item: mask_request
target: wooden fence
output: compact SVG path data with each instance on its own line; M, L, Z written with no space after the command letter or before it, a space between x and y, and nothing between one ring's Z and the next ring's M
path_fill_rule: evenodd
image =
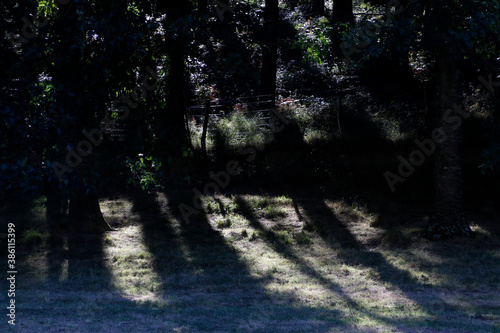
M274 95L257 95L255 96L246 96L223 100L219 99L195 100L191 100L191 106L187 107L185 120L188 133L191 134L190 123L194 119L197 126L202 126L201 147L203 155L207 155L206 144L207 132L211 130L215 130L215 125L222 119L229 116L235 112L254 118L258 119L260 128L264 131L271 128L270 120L274 109L282 107L302 101L298 99L287 98L277 101ZM342 107L340 94L336 94L330 98L334 105L332 109L332 115L336 120L340 136L342 135L340 119L340 115Z

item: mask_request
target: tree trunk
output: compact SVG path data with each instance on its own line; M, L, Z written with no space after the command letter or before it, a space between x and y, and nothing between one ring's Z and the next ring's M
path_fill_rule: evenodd
M207 13L208 9L208 0L197 0L197 8L200 12L204 14Z
M471 236L472 232L465 218L463 207L462 166L462 124L464 116L461 100L460 78L451 54L442 52L438 61L438 71L437 86L438 90L437 121L442 134L441 139L436 140L436 150L434 164L435 195L434 202L434 212L430 219L430 223L427 229L427 236L432 239L437 239L462 235Z
M99 94L87 79L86 66L85 62L91 57L77 48L72 47L74 41L85 36L79 25L79 15L77 6L70 6L64 15L55 21L55 30L59 35L54 37L54 64L51 68L54 84L57 88L57 101L61 110L71 116L71 123L67 126L65 134L66 138L72 145L67 144L71 149L71 157L68 149L65 162L72 161L71 170L69 178L70 195L69 212L69 229L76 233L99 233L111 229L104 219L100 210L97 193L95 177L97 161L96 146L90 145L89 141L82 140L82 130L96 128L96 110L100 105ZM89 186L94 184L92 192ZM56 204L53 209L59 210ZM86 141L88 145L80 145Z
M171 137L174 141L175 148L179 148L187 142L187 133L185 127L185 114L186 106L185 89L186 85L185 74L184 47L181 41L174 43L179 46L171 49L169 53L170 60L168 84L169 92L168 99L171 101L168 103L169 107L166 111L169 115L167 119L166 127L170 129Z
M319 17L324 15L325 3L325 1L323 0L312 0L311 9L311 16L315 17Z
M165 51L168 56L168 75L166 84L168 96L166 102L166 108L162 116L164 125L166 132L164 148L172 157L177 158L182 156L183 147L188 146L188 139L185 124L186 96L185 95L186 84L185 53L186 41L179 31L169 31L166 35ZM158 8L160 12L167 14L167 29L176 29L179 20L183 18L190 11L190 3L186 1L169 1L160 1Z
M354 21L352 0L334 0L333 9L333 21L335 24L340 23L353 23Z
M105 220L100 209L98 198L97 194L86 193L84 188L79 188L74 190L71 196L69 208L69 216L71 223L71 232L78 234L96 234L112 230L112 229Z
M260 76L260 95L274 95L276 90L277 57L277 25L279 18L278 0L266 0L265 4L264 21L264 26L265 36L263 50L262 66Z

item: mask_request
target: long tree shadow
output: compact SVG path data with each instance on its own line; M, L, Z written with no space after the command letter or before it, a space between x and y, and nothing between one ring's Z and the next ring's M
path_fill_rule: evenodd
M43 235L47 234L46 243L37 244L35 248L28 247L19 236L20 245L22 255L18 261L20 275L16 301L25 320L16 323L17 329L29 331L33 329L32 321L36 319L36 325L43 327L51 323L61 324L61 328L73 320L82 322L81 329L85 332L87 324L99 319L101 309L106 307L108 303L106 299L95 300L94 294L111 291L111 276L106 266L106 260L104 250L104 235L80 235L70 234L66 228L69 221L65 210L61 205L54 208L52 198L48 198L45 211L41 211L42 215L37 220L36 224L31 222L30 227L38 231ZM30 212L34 207L28 207ZM71 318L67 317L71 312Z
M257 278L251 274L247 263L243 261L237 251L224 237L220 231L214 230L208 219L207 215L203 210L188 222L181 219L178 206L181 202L180 197L170 196L171 200L169 206L173 213L179 217L183 237L191 255L190 266L197 271L202 270L201 284L194 288L205 292L202 302L221 304L223 308L231 309L239 315L235 318L222 318L219 311L203 305L204 313L197 318L200 324L209 322L212 329L216 329L221 321L229 321L233 320L244 321L239 330L248 330L258 322L269 322L280 325L292 318L310 319L329 317L323 309L311 307L297 307L276 303L275 299L266 291L267 278ZM340 321L325 323L330 327L336 327ZM272 325L265 328L272 330ZM219 199L219 205L223 206Z
M429 287L416 281L408 272L402 271L391 264L378 252L368 251L336 216L326 204L322 198L311 198L307 200L295 198L297 210L300 206L305 212L305 216L322 237L336 252L338 256L347 265L375 269L378 273L382 282L392 286L397 280L396 286L407 299L411 300L425 309L427 303L406 288L410 286L415 289L421 289ZM344 290L309 264L293 250L290 245L265 228L246 201L238 196L237 201L241 212L249 222L251 226L259 231L264 239L276 252L298 264L304 272L336 294L343 298L350 307L374 319L393 325L403 325L403 321L385 316L367 308L347 294ZM427 321L420 324L426 326Z
M165 300L173 300L177 307L181 307L183 315L178 318L179 323L189 327L213 331L225 331L230 327L237 330L248 330L265 322L269 325L282 325L290 320L290 316L308 320L329 317L324 309L312 307L296 307L285 304L276 304L275 300L266 290L267 279L253 276L250 271L247 263L243 261L235 247L229 243L221 233L213 228L206 213L202 210L187 221L182 218L178 207L180 203L192 201L189 195L181 192L171 193L166 192L155 194L144 194L131 196L134 211L139 214L145 246L152 255L156 272L161 276L162 284L161 297ZM322 325L337 327L341 321L327 322Z
M71 234L69 226L70 221L67 212L67 200L62 196L57 193L50 193L47 197L46 214L45 214L48 232L46 261L47 261L48 278L53 281L60 281L72 288L80 286L74 281L91 280L91 282L81 287L88 290L105 289L109 289L111 279L106 267L104 248L104 234Z
M295 198L296 204L302 208L310 223L315 226L324 240L331 248L335 250L339 259L346 264L352 266L361 266L375 271L378 277L382 283L396 287L405 297L426 310L428 305L415 291L431 290L432 285L420 282L408 272L400 269L390 262L378 251L371 251L364 245L357 240L344 222L340 221L322 197L311 197L307 198ZM446 301L440 298L437 294L433 294L436 300L446 305ZM467 313L462 313L463 317L468 317ZM388 321L395 323L392 319Z

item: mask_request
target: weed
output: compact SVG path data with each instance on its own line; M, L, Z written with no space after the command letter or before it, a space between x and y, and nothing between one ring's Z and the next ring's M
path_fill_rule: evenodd
M267 206L264 210L264 216L269 219L276 220L286 217L287 215L286 211L281 208L277 208L273 206Z
M252 208L257 209L263 209L267 207L271 204L270 200L266 197L262 196L263 197L258 197L256 198L257 199L251 200L251 204Z
M292 203L292 199L287 196L278 196L280 197L276 197L274 200L275 203L281 205L291 205Z
M293 240L289 231L287 230L272 230L270 231L269 231L272 237L273 237L280 241L279 242L284 244L291 245L293 242Z
M296 235L295 238L297 244L302 245L308 245L312 243L312 239L308 234L303 231L302 231Z
M227 213L237 213L241 212L241 208L237 202L233 201L232 201L227 205L226 209Z
M216 224L217 228L222 229L231 227L232 223L230 218L228 217L220 217L216 220Z
M224 207L221 207L221 203L220 203L216 201L211 198L209 198L207 204L206 202L205 209L206 213L211 214L220 214L224 212Z

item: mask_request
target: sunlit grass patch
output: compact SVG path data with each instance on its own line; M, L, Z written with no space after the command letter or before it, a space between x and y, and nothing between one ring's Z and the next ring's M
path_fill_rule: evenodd
M289 197L285 195L281 195L283 196L280 196L273 198L274 203L278 205L285 205L283 206L291 205L292 203L292 199Z
M218 217L216 220L216 226L218 229L222 229L231 227L232 223L230 218L228 217Z
M104 331L117 322L132 330L155 327L159 331L231 331L249 330L262 331L293 331L300 322L300 331L309 332L435 331L492 332L500 330L498 325L500 305L497 299L499 284L497 271L500 261L497 249L475 249L473 245L456 242L434 242L413 239L410 247L385 246L380 241L388 230L386 226L371 227L371 214L362 204L316 199L309 201L299 197L297 203L305 218L298 220L289 196L249 195L240 200L230 196L218 195L213 197L202 197L204 208L209 203L215 208L200 221L205 229L199 230L196 225L183 225L175 213L164 209L167 205L166 198L156 197L161 211L150 213L155 204L145 201L126 223L92 241L98 245L91 257L84 254L76 258L66 255L72 244L62 243L60 255L56 257L37 252L32 255L30 264L24 263L24 276L19 301L26 315L22 322L69 330ZM344 246L341 239L334 244L314 230L307 231L306 222L312 223L319 219L337 226L330 237L351 237L358 246ZM265 209L283 209L288 214L276 220L265 218ZM121 205L104 202L106 209L124 209L124 214L132 214L124 207L132 207L126 199ZM398 228L402 235L413 236L412 228L403 225ZM217 222L228 220L231 224L218 229ZM49 272L54 265L59 267L56 276ZM485 228L485 237L496 237ZM343 230L343 234L337 234L338 228Z
M154 258L150 251L145 247L143 235L141 228L135 226L123 227L119 232L109 233L108 236L109 242L113 245L105 247L105 253L108 258L108 268L112 276L112 284L125 295L129 297L135 297L135 295L154 295L162 290L163 286L161 277L158 275L153 262Z

